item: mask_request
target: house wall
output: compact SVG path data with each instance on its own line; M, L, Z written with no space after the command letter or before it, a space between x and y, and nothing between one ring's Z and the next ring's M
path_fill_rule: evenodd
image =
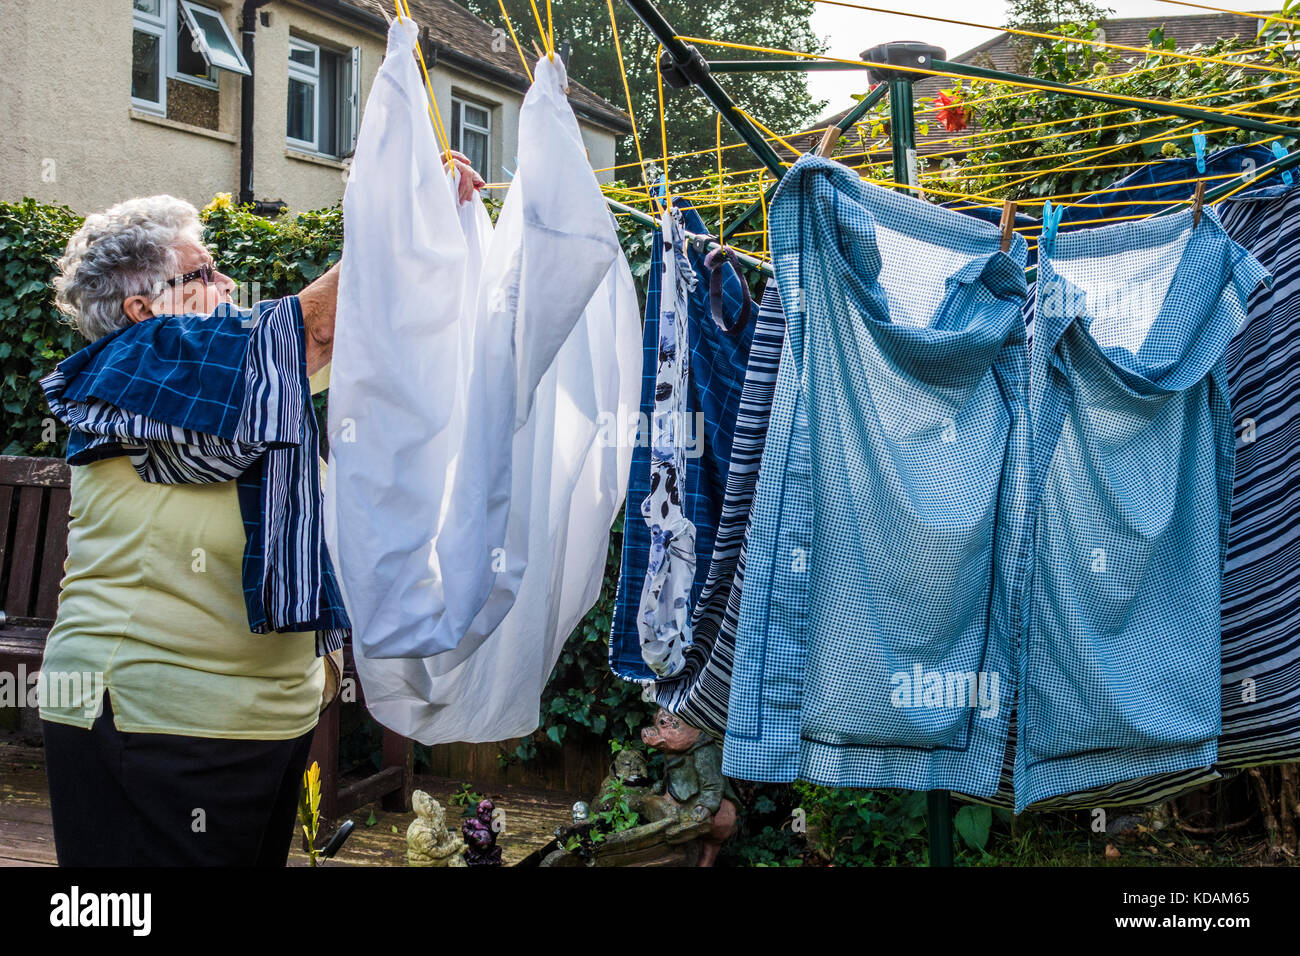
M130 100L132 23L130 5L124 0L6 0L0 39L0 56L7 67L0 81L0 108L7 125L0 143L0 198L8 200L29 196L88 212L136 194L170 193L202 203L238 180L238 77L220 71L218 130L201 130L132 111Z
M259 25L256 38L255 85L257 102L254 133L254 193L258 199L282 200L294 211L328 206L342 199L347 166L338 160L316 157L289 147L286 142L286 105L288 93L288 48L290 34L340 51L361 46L361 105L365 103L385 51L384 39L347 24L318 15L300 4L271 3L269 28ZM237 176L233 191L238 192Z
M130 96L132 24L129 0L4 0L0 53L7 68L0 80L0 113L8 123L0 142L0 200L16 200L24 196L64 204L84 214L133 196L170 192L202 207L217 193L239 191L239 116L241 77L220 70L214 130L132 110ZM305 155L288 147L285 138L288 44L290 34L339 49L361 46L361 96L363 105L384 53L384 38L314 12L307 4L281 1L269 4L270 24L257 30L254 190L258 199L283 200L293 211L328 206L342 199L346 171L342 162ZM446 124L450 130L452 92L492 107L491 169L482 171L489 182L506 182L503 164L514 170L521 94L489 83L439 62L431 71L431 81ZM582 122L582 130L594 167L613 165L614 135L603 128ZM221 11L238 39L239 0L204 0Z

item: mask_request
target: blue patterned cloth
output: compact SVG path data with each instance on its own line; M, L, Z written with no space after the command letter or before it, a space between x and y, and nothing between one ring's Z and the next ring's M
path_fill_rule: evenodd
M1221 727L1216 764L1170 773L1155 774L1038 802L1030 809L1157 803L1250 766L1300 761L1300 521L1300 350L1300 188L1276 181L1230 198L1218 207L1225 233L1255 256L1274 277L1272 287L1260 286L1250 298L1247 323L1232 340L1225 358L1236 436L1232 514L1221 599ZM1014 800L1011 762L1007 763L995 804L1010 807Z
M759 306L746 375L735 424L725 497L718 524L708 578L692 613L693 644L686 656L686 668L677 678L655 682L655 694L658 704L695 726L720 735L725 731L727 710L747 555L746 540L754 493L766 439L785 332L785 323L777 283L769 280Z
M684 500L686 517L696 527L696 573L690 602L693 607L708 576L717 522L722 507L736 413L744 381L754 323L749 323L735 335L720 330L712 318L707 282L698 282L689 299L688 321L690 378L687 397L689 445L687 455ZM647 441L640 441L633 451L624 523L622 561L611 628L609 656L611 672L625 680L649 683L656 676L642 659L637 619L651 546L650 531L639 509L650 491L650 451ZM644 362L640 406L646 438L655 403L655 387L658 364L660 280L662 269L662 243L656 230L648 276L643 345ZM728 318L734 323L744 301L734 273L723 281L723 297ZM708 232L698 214L686 202L679 202L687 232ZM703 256L692 247L688 253L693 270L704 276Z
M242 575L250 633L316 631L318 655L340 648L351 629L323 538L317 426L306 371L303 319L297 296L259 303L252 311L223 306L211 315L158 316L94 340L62 362L40 382L53 414L70 427L66 460L73 466L120 455L128 455L142 480L163 483L204 483L235 479L246 538Z
M643 661L660 677L674 677L685 667L685 653L692 643L690 600L694 586L696 563L694 526L686 516L683 488L687 470L687 395L689 379L689 297L699 280L689 261L680 210L665 209L659 235L663 246L655 404L651 423L651 489L641 505L641 514L650 532L651 548L638 616Z
M1028 366L1023 318L1025 242L1017 236L1010 254L1002 253L996 227L860 181L853 171L817 156L804 156L788 171L770 205L770 240L788 330L753 510L724 750L724 772L739 778L859 787L951 788L990 796L996 791L1014 695L1013 640L1019 632L1028 553Z
M1016 811L1038 800L1128 780L1213 764L1220 730L1220 589L1229 536L1235 443L1223 357L1244 318L1249 296L1268 276L1259 262L1226 235L1213 209L1206 209L1197 228L1190 210L1169 216L1059 234L1051 255L1040 260L1031 383L1034 424L1034 563L1022 673L1014 786Z

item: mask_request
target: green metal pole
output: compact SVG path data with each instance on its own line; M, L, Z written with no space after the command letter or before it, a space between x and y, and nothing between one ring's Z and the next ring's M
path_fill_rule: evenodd
M1067 95L1140 110L1170 115L1293 139L1300 136L1300 131L1293 127L1267 122L1247 117L1227 116L1215 112L1163 101L1147 102L1111 93L965 64L936 59L930 62L934 70L978 79L1035 85L1057 95Z
M844 71L870 69L865 63L861 64L811 60L712 60L708 61L710 72L769 72L792 71Z
M650 0L625 0L627 5L663 46L676 64L685 64L691 80L714 108L747 144L761 162L778 178L784 170L780 158L758 129L745 117L741 115L727 93L710 74L705 61L698 51L677 38L676 32Z
M1239 129L1293 139L1300 137L1300 129L1246 117L1232 116L1165 101L1146 101L1107 92L934 58L930 63L933 70L979 79L1032 85L1050 93L1075 97L1143 111L1182 117L1208 123L1215 123ZM709 72L760 72L871 69L867 63L861 65L820 61L796 60L725 60L708 62ZM929 75L917 73L918 80Z
M927 792L927 806L929 826L929 862L931 867L951 867L953 863L953 850L952 819L949 790L932 790Z
M619 212L630 216L635 220L651 228L658 229L661 225L660 221L642 211L611 198L605 197L607 204ZM770 278L774 276L772 265L737 250L732 250L740 261ZM688 231L685 236L689 239L700 239L706 241L710 249L719 248L719 244L713 236L702 236Z
M880 85L888 87L890 99L890 129L894 169L894 180L900 190L911 193L917 179L913 91L911 78L891 78ZM927 807L930 866L935 867L951 867L953 863L953 834L949 790L940 789L927 791Z
M904 187L915 187L917 178L916 173L917 160L914 121L912 81L908 79L891 79L886 82L890 95L891 140L894 170L893 175L894 181Z

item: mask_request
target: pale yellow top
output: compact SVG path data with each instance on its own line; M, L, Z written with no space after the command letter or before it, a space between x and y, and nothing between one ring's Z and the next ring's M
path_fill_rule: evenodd
M47 641L42 669L48 693L39 710L42 719L89 729L99 710L101 687L108 690L118 731L245 739L291 739L310 731L317 721L325 679L323 659L316 657L314 632L251 634L242 591L242 560L245 538L234 481L206 484L159 484L142 482L125 456L72 467L68 553L56 621ZM312 377L313 392L329 381L327 373Z

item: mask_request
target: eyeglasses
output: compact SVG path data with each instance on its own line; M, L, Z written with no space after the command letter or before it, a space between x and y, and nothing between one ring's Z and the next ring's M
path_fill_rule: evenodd
M216 282L217 269L212 265L204 264L195 270L163 281L162 286L182 286L195 279L201 279L205 285L210 285Z

